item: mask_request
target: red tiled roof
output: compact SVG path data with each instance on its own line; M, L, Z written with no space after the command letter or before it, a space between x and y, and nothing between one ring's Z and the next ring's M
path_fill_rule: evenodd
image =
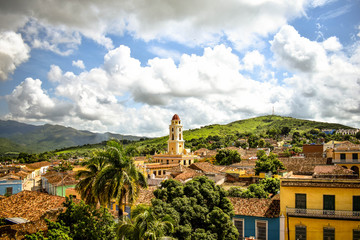
M30 221L34 221L39 220L41 216L45 214L47 211L56 209L61 208L63 203L66 199L63 197L55 196L43 193L32 191L23 191L16 194L6 198L0 200L0 218L19 217L25 218Z
M50 166L51 164L52 163L45 161L41 161L43 162L38 162L30 164L27 164L26 167L34 170L36 169L40 169L41 167Z
M196 170L199 170L205 173L220 173L220 171L215 166L210 163L206 162L198 162L190 165L189 168Z
M135 205L141 204L145 204L150 205L151 203L151 199L155 198L154 194L152 193L158 188L155 186L150 186L146 189L140 189L138 198L137 199Z
M186 168L183 172L176 176L174 179L181 181L185 181L189 179L191 179L197 176L204 175L204 174L190 168Z
M272 218L279 217L280 211L280 200L275 196L274 198L270 199L247 198L232 197L228 197L234 207L234 211L235 215L254 216L259 217L263 217Z
M76 173L72 171L63 172L49 171L42 177L45 177L48 181L48 182L54 186L71 185L73 185L78 183L78 181L75 176L76 176Z
M315 166L314 170L314 174L317 175L326 175L330 174L339 175L337 174L344 175L352 175L353 173L353 171L349 169L346 169L338 165L324 165L320 166Z
M180 118L176 113L172 118L172 120L180 120Z

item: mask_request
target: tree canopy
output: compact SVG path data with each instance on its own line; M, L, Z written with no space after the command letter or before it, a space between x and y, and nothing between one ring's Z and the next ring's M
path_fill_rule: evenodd
M237 239L238 233L231 220L233 213L233 208L230 201L226 197L226 191L204 176L200 176L184 184L172 179L162 182L161 187L153 192L156 198L152 200L154 212L160 218L168 215L172 217L174 224L174 231L171 236L180 240L187 239Z
M281 161L278 158L276 154L270 153L268 157L265 152L266 151L260 150L257 152L257 156L258 160L256 162L255 168L255 172L257 175L261 172L270 172L274 174L278 172L278 170L282 170L286 168L285 167Z
M234 150L224 149L222 149L218 151L215 157L215 164L218 165L229 165L235 163L237 163L241 161L241 157L238 151Z

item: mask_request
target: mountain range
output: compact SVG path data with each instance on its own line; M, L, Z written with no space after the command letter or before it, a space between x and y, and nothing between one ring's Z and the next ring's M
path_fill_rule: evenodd
M113 138L121 140L129 140L136 141L142 138L142 137L127 135L115 134L107 132L105 133L95 133L88 131L83 131L72 128L59 125L52 125L48 124L37 126L8 120L8 121L0 120L0 154L11 152L20 152L37 153L74 146L80 146L82 145L99 143Z

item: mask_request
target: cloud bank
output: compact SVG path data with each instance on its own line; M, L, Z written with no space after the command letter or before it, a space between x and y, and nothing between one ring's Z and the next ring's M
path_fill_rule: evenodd
M349 56L345 55L337 38L329 38L322 42L311 41L303 37L291 26L285 25L276 34L270 43L274 58L273 65L293 73L282 81L271 74L272 69L264 65L264 56L258 51L249 52L241 59L228 47L221 45L205 48L202 55L181 55L178 65L170 58L154 58L149 60L146 66L142 66L139 60L131 57L130 50L127 46L121 45L105 54L103 65L77 75L71 72L63 72L58 66L52 65L47 77L54 85L54 95L52 96L42 89L40 80L27 79L22 83L7 97L11 113L8 117L14 119L27 118L52 121L60 118L65 124L78 126L78 128L99 131L111 131L132 134L155 136L166 134L169 119L175 112L184 117L183 121L186 128L193 128L213 123L227 123L234 120L271 113L273 106L277 114L304 118L334 121L341 119L349 125L356 126L360 119L360 100L358 96L360 89L360 60L360 45L355 46L356 50ZM253 79L247 75L255 68L261 68L267 78L260 80ZM60 111L53 111L55 104Z

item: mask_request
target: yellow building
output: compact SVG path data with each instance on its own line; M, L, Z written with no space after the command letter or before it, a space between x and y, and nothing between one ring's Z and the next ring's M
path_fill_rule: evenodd
M345 239L360 240L360 179L353 179L325 178L310 176L290 176L281 178L280 187L280 214L285 218L282 239L290 240L321 239L331 240L336 239L340 240Z
M353 144L349 143L347 144L343 144L334 148L332 152L332 162L337 165L339 165L345 168L353 170L359 177L360 160L359 162L360 149L360 145L358 144Z
M147 168L148 176L152 174L156 177L161 177L165 175L167 170L171 168L180 164L187 166L191 165L198 156L191 153L190 149L185 149L185 141L183 138L183 126L179 117L176 113L173 117L169 126L169 130L168 149L166 153L155 154L153 158L153 164L147 164Z

